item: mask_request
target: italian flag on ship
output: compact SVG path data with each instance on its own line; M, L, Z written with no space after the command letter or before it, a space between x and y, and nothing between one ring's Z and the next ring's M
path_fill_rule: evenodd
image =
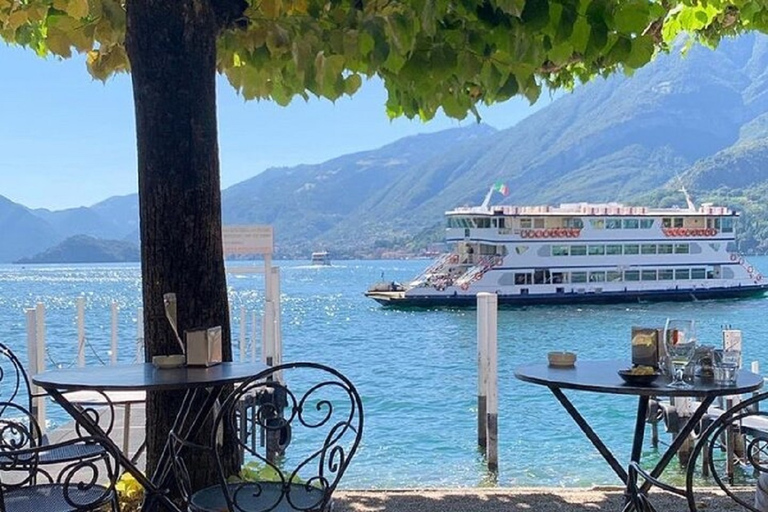
M509 189L504 183L500 182L496 182L493 187L493 190L497 191L503 195L503 196L507 196L509 193Z

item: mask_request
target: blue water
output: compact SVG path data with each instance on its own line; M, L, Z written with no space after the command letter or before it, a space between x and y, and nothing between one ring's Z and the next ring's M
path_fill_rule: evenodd
M362 446L342 484L348 488L398 488L491 485L483 459L476 447L476 319L474 311L448 310L412 311L387 310L363 296L363 291L383 274L387 280L408 281L429 263L423 260L406 261L336 261L332 267L311 267L304 262L280 261L284 360L317 360L339 368L359 386L366 410L366 428ZM628 358L630 330L633 325L660 326L668 316L696 319L700 342L716 345L720 342L720 329L726 324L743 330L745 361L759 361L762 368L768 368L768 299L602 306L536 307L498 312L499 365L499 473L495 486L587 486L620 482L547 389L515 380L512 369L519 364L545 361L550 350L574 350L581 359ZM0 267L0 337L26 358L24 309L41 300L47 307L47 338L50 352L49 365L71 365L75 359L77 333L75 300L82 295L86 297L86 336L93 349L86 354L89 365L109 360L110 304L114 299L120 305L120 361L131 362L135 356L136 316L140 301L140 271L137 265ZM569 395L621 461L628 459L636 399L574 392ZM240 308L261 311L264 277L258 274L229 275L234 340L238 340ZM750 258L763 275L768 275L768 258ZM65 415L52 411L54 422L66 421ZM645 456L655 456L648 442Z

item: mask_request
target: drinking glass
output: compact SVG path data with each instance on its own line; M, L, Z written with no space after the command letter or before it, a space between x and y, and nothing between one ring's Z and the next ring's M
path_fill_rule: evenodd
M694 355L696 347L695 325L693 320L687 320L667 319L665 324L664 333L664 340L667 357L672 367L672 375L673 379L669 386L679 388L690 388L692 386L683 380L684 370Z

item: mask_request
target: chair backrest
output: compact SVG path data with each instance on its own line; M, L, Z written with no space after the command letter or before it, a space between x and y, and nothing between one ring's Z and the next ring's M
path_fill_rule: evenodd
M7 345L0 343L0 419L6 427L13 422L19 423L19 429L30 433L33 437L26 440L35 442L24 446L17 446L13 449L31 448L43 442L41 430L33 413L30 380L22 363ZM0 446L4 446L2 440L0 440Z
M20 406L28 411L32 411L31 402L30 381L24 367L14 353L7 345L0 343L0 402L7 403L12 403ZM4 415L0 407L0 418Z
M0 410L5 411L0 418L0 477L13 472L14 478L0 478L0 490L25 486L35 482L38 469L39 459L38 455L34 450L38 445L38 440L42 437L35 421L27 410L16 404L8 402L0 402Z
M260 512L288 508L300 511L324 510L359 445L363 429L363 410L362 401L354 385L337 370L317 363L297 362L275 366L240 384L224 401L214 421L211 447L220 442L220 432L230 429L239 433L237 437L243 455L244 469L241 474L244 492L240 493L237 485L233 485L231 475L224 475L224 462L217 456L220 476L230 510ZM256 494L264 499L254 500L253 483L258 481ZM261 492L269 484L273 492Z

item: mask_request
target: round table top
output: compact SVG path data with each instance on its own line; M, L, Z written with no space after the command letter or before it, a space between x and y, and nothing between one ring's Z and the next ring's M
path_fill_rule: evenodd
M742 394L759 389L763 384L763 377L745 370L740 370L735 386L719 386L710 381L700 381L697 377L692 384L692 388L682 389L669 386L669 379L662 376L649 385L632 385L625 382L617 372L632 366L626 361L577 361L573 367L554 367L545 363L520 366L515 369L515 377L521 380L550 387L589 391L601 393L635 395L704 397Z
M260 362L242 363L225 362L209 367L156 368L152 363L121 365L76 367L63 369L55 369L43 372L32 378L33 383L47 390L54 389L63 391L78 390L97 390L102 391L173 390L215 386L243 381L267 369L266 365Z

